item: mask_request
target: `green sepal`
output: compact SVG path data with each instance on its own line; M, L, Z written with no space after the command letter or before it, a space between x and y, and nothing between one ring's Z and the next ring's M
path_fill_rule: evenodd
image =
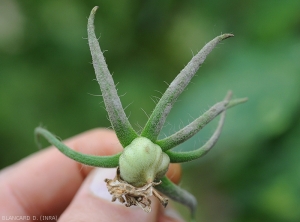
M191 213L191 221L195 221L195 216L197 204L197 201L195 197L191 194L185 190L176 185L165 176L161 179L162 183L154 187L156 189L173 200L178 202L188 207Z
M202 115L186 126L177 132L163 139L156 141L155 143L159 145L164 152L175 147L180 144L184 142L193 136L197 133L217 116L229 108L244 102L247 101L247 97L242 99L236 99L229 101L226 98L224 101L217 103ZM230 92L229 91L228 95L232 93Z
M98 7L97 6L92 9L89 17L87 29L88 33L88 41L92 57L94 70L95 70L96 77L99 84L106 109L109 119L116 134L119 140L123 147L128 146L134 139L138 137L137 133L135 131L128 120L125 113L123 108L119 97L112 77L109 71L102 52L97 38L96 37L94 27L94 19L96 11Z
M224 100L225 104L225 109L221 114L219 122L217 128L211 137L203 146L198 149L192 151L182 152L165 151L165 153L169 156L171 164L172 163L179 163L191 161L199 158L207 153L214 146L218 139L220 135L224 124L226 113L226 109L234 106L247 101L247 98L231 100L230 102L231 95L231 91L229 91L226 96Z
M149 138L153 142L155 142L161 130L172 107L181 93L182 93L201 65L205 60L207 56L216 46L219 42L230 37L235 36L232 34L224 34L215 38L209 42L199 51L176 77L169 86L159 101L148 120L141 134L141 136Z
M63 154L74 160L83 164L96 167L113 168L118 166L119 164L119 158L121 154L121 153L115 155L109 156L98 156L83 154L73 150L67 146L65 145L59 140L51 133L47 130L41 127L37 127L34 132L35 136L35 140L39 148L41 148L41 145L39 141L39 137L42 136L51 144L58 148Z

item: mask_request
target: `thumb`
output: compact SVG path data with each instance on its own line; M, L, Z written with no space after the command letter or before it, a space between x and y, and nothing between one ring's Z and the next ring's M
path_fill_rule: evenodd
M161 207L157 200L153 198L151 200L151 207L152 209L150 213L144 212L141 208L133 206L131 207L126 207L118 202L118 200L111 202L112 197L108 192L104 181L106 178L110 179L114 178L116 173L116 169L107 169L99 168L101 169L96 169L90 173L83 183L81 187L71 203L65 211L60 217L59 221L87 221L91 222L96 221L120 221L124 222L135 221L138 219L138 221L143 221L148 222L153 221L158 221L157 218L159 218L159 211L161 211Z

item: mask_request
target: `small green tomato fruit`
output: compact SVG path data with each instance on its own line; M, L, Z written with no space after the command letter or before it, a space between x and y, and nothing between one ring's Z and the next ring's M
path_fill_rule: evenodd
M155 179L163 177L167 171L169 166L170 160L169 156L162 151L161 147L155 144L148 139L144 137L138 137L131 142L124 150L119 159L120 175L123 180L136 187L140 187L150 183L154 181Z

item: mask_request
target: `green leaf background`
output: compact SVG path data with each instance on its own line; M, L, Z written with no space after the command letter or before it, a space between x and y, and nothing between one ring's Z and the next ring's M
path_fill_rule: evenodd
M215 103L222 100L228 89L232 90L235 98L248 97L249 101L228 111L224 129L216 147L208 154L199 160L184 165L184 175L180 185L197 196L199 204L197 215L200 221L236 222L281 221L300 221L300 115L300 0L281 1L267 0L240 1L234 0L199 1L159 0L149 1L128 0L110 1L41 1L1 0L0 5L0 116L0 167L3 168L37 151L33 138L33 129L41 124L64 139L94 127L110 127L101 97L99 87L95 79L86 38L86 28L87 18L93 6L99 5L95 23L101 46L106 51L104 55L118 87L123 105L128 107L125 111L138 131L147 119L144 111L149 115L154 107L156 98L161 96L167 86L191 58L207 42L221 33L233 33L236 37L222 42L209 56L172 110L160 137L170 134L194 119ZM201 146L212 133L216 124L215 120L189 141L177 147L176 150L190 150ZM176 205L185 216L189 212L181 206Z

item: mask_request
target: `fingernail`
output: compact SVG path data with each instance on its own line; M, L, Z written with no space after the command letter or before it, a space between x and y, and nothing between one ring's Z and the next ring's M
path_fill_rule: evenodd
M108 191L106 186L106 182L104 181L106 178L111 179L115 178L116 170L115 168L109 169L104 169L100 168L95 170L92 181L90 185L90 189L92 193L96 196L109 201L113 200L111 195ZM116 203L119 203L117 200Z
M175 209L171 207L167 207L164 211L164 215L169 218L179 222L184 222L183 218L182 218L176 210L173 210Z

